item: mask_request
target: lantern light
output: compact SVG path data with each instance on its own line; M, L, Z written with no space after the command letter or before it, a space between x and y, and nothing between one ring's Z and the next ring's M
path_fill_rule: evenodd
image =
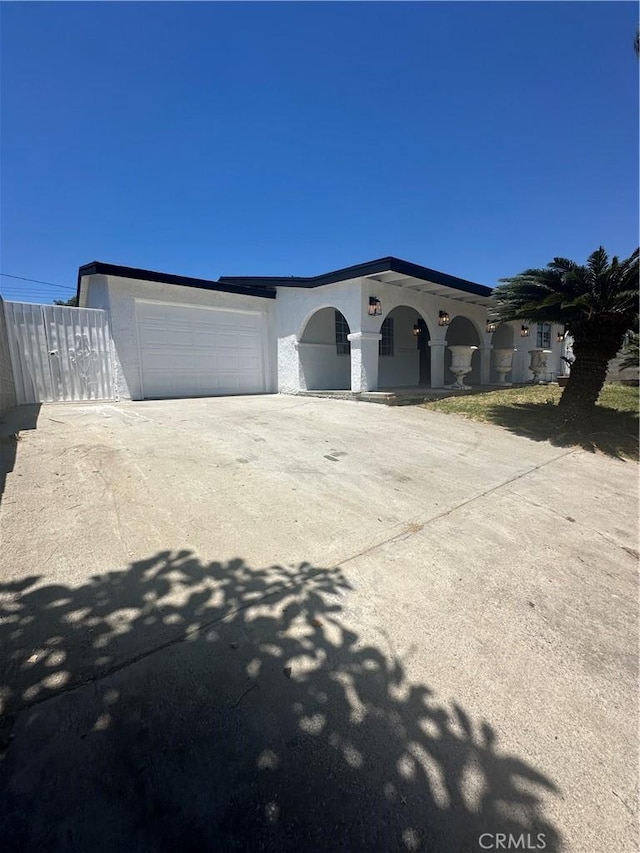
M498 326L499 325L495 322L488 320L487 319L486 327L486 331L487 333L491 333L495 332Z
M376 297L371 296L369 299L368 313L370 316L381 315L382 313L382 308L380 300Z
M529 326L522 323L520 331L520 336L524 338L529 336Z
M448 325L450 322L450 316L446 311L440 310L439 312L438 325L442 327Z

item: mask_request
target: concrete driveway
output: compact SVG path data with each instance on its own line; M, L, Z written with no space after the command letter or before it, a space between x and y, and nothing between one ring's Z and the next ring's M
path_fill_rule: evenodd
M394 408L344 401L270 396L142 403L42 406L36 428L2 444L8 475L1 507L0 620L3 758L0 762L0 833L5 850L90 851L471 851L513 849L637 852L637 468L634 464L530 441L493 427L415 408Z

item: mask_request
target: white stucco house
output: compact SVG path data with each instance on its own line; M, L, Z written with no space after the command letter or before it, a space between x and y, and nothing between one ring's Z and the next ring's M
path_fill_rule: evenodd
M452 383L450 346L473 346L471 369L464 381L471 385L491 385L501 378L496 372L496 351L513 350L513 360L506 382L530 381L529 352L534 349L547 349L548 380L563 372L561 327L531 325L526 337L521 336L521 323L503 323L495 329L488 322L492 288L392 257L384 258L311 277L224 277L211 281L97 262L80 267L78 277L78 306L108 310L116 359L118 396L132 399L339 390L362 392L399 388L442 388Z

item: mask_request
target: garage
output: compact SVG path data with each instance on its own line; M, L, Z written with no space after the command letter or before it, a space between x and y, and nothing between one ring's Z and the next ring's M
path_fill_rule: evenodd
M142 396L147 399L265 393L264 342L264 313L136 300L136 321L139 347Z

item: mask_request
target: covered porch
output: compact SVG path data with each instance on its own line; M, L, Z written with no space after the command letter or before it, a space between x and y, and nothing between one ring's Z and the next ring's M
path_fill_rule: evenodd
M363 278L353 283L348 293L328 287L316 296L325 302L306 317L295 337L294 350L297 367L297 392L339 392L388 394L401 391L405 394L429 392L440 389L461 390L490 384L492 380L492 334L486 331L489 302L486 296L465 293L406 277L395 280L377 276ZM459 367L461 359L468 358L468 369L461 374ZM307 292L306 297L317 295Z
M325 392L422 394L442 390L465 391L524 380L527 372L522 362L531 345L514 347L516 327L509 323L496 326L490 322L491 288L394 258L384 259L310 278L271 281L277 289L278 343L278 389L285 393Z

